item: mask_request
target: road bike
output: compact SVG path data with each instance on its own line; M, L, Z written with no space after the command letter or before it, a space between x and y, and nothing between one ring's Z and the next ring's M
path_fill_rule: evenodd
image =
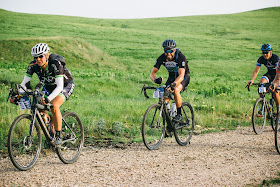
M158 103L154 103L148 107L144 115L142 125L142 138L145 145L149 150L153 150L158 149L163 139L166 135L171 136L173 131L177 143L182 146L186 145L190 142L194 129L194 112L192 106L187 102L182 102L182 113L183 119L179 122L174 122L172 118L176 116L177 110L174 100L171 108L169 101L174 99L174 95L167 91L167 86L151 87L147 87L143 85L141 93L144 92L145 97L149 98L146 91L148 89L155 89L153 97L159 99Z
M271 93L270 87L271 83L254 83L251 85L257 85L258 87L258 92L260 96L261 97L257 98L254 104L252 116L252 123L253 129L256 134L261 134L264 128L267 121L270 121L271 126L273 130L275 130L277 122L278 122L277 117L277 108L276 103L275 103L273 94L270 95L272 95L270 99L267 99L266 95ZM250 86L245 86L249 89L247 90L250 91Z
M62 127L61 134L62 142L58 147L56 144L53 130L50 123L46 122L41 112L42 111L49 111L52 106L51 104L46 105L42 105L41 101L45 94L45 92L40 90L42 83L36 85L35 90L26 89L15 83L15 88L11 87L8 100L12 94L14 96L19 100L18 104L22 110L29 109L32 114L21 114L13 121L8 134L8 140L7 144L9 156L14 166L18 169L24 171L31 169L35 164L40 154L42 143L42 138L50 146L55 148L56 153L61 161L66 164L74 163L78 159L82 149L84 140L84 129L81 121L77 114L73 112L67 112L62 115ZM24 90L23 94L19 93L20 88ZM41 134L41 130L45 136L45 139Z

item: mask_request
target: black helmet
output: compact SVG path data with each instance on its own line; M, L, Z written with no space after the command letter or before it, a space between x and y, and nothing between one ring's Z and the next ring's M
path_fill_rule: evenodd
M165 49L174 49L176 46L176 41L175 41L171 39L169 39L165 40L162 44L162 47Z

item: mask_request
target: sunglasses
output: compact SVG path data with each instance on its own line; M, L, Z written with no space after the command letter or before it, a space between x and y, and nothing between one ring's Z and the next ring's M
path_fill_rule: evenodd
M163 52L168 53L173 53L175 51L173 50L166 50Z
M268 51L262 51L263 54L268 54L270 52Z
M37 57L34 57L34 59L43 58L44 56L45 55L41 55Z

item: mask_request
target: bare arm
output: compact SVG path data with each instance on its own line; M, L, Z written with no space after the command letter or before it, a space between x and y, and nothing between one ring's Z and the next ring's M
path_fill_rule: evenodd
M158 71L158 69L154 67L153 68L150 74L150 78L154 83L154 81L156 78L156 74Z
M252 77L250 81L248 81L247 85L251 85L254 81L256 78L260 70L260 66L256 66L256 67L252 75Z
M178 72L179 74L179 75L174 82L174 84L175 82L177 86L178 85L184 80L185 72L185 68L179 68Z

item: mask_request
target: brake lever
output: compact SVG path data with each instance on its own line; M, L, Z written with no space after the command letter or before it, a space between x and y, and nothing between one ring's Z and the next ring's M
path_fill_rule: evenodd
M142 88L141 93L142 94L144 90L144 95L146 98L150 98L149 97L146 92L146 88L145 83Z
M245 89L246 88L247 88L249 92L250 90L250 86L246 85Z

